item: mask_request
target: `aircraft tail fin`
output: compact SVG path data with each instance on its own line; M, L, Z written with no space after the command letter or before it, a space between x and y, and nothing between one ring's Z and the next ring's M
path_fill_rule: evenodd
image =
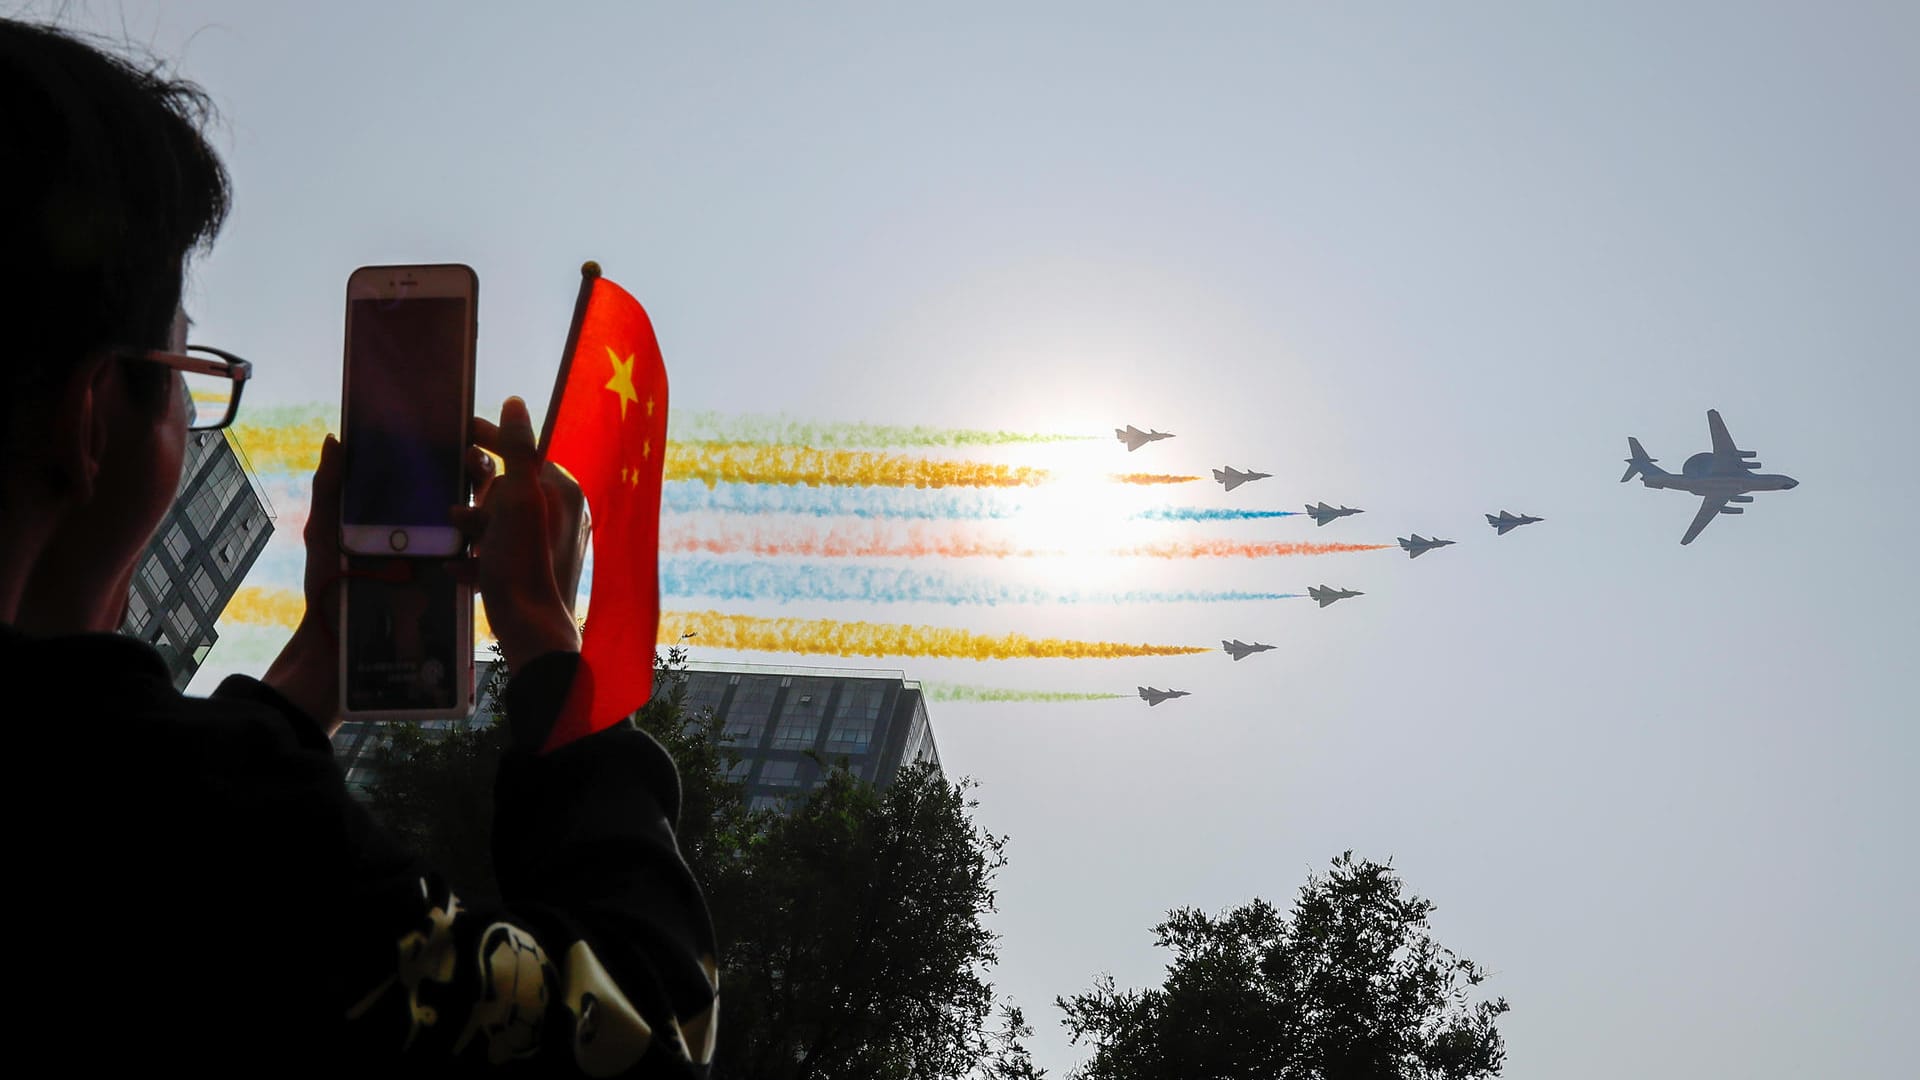
M1621 479L1622 484L1638 475L1645 476L1667 475L1653 463L1657 460L1647 455L1637 438L1629 437L1630 456L1626 460L1627 468Z

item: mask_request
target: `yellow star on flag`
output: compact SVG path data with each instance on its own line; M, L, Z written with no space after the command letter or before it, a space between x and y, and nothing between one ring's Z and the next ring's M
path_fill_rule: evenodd
M609 346L606 351L614 370L613 375L604 388L615 393L620 400L621 416L624 421L629 402L637 403L639 399L632 381L632 372L635 358L631 355L623 362L615 351Z

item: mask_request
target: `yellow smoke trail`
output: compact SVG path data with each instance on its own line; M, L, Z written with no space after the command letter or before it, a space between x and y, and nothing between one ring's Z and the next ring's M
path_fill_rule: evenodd
M1049 479L1047 471L1024 466L930 459L909 456L844 450L822 450L805 447L702 443L669 445L665 469L665 480L699 480L711 488L720 482L930 488L953 487L1008 487L1037 485Z
M844 656L957 658L981 660L1027 658L1113 658L1197 654L1212 651L1209 647L1142 644L1031 637L1023 634L984 634L966 630L930 626L819 619L773 618L708 612L663 612L657 639L664 643L678 643L690 632L700 647L757 652ZM243 624L294 628L304 612L303 596L297 590L247 586L237 591L222 618ZM478 643L492 638L482 608L475 607L475 636Z
M1119 550L1113 553L1120 556L1171 559L1211 557L1236 557L1255 558L1346 553L1387 549L1395 545L1379 544L1289 542L1251 543L1215 540L1153 544Z
M221 621L253 626L275 627L290 630L296 628L305 612L304 592L297 589L247 585L237 590L221 615ZM474 610L474 633L477 642L490 641L493 636L482 605L476 604Z
M1126 474L1114 474L1112 479L1121 483L1136 485L1159 485L1185 483L1200 480L1200 476L1186 475L1139 473L1128 473Z
M319 450L325 435L338 430L337 404L322 402L286 405L255 403L243 404L228 434L246 456L252 469L263 476L283 475L303 480L317 467Z
M1026 658L1109 658L1195 654L1211 651L1203 647L1122 643L1031 637L1021 634L983 634L965 630L930 626L816 619L772 618L705 612L664 612L659 640L673 642L691 632L698 647L760 652L843 656L960 658L980 660Z
M1058 553L1019 547L1010 542L942 528L910 527L897 533L889 529L854 526L836 527L823 534L790 532L756 528L725 530L715 533L702 533L688 527L673 525L662 530L660 546L662 552L725 554L749 552L759 556L911 558L934 557L1032 557Z
M248 585L237 589L222 614L222 621L231 621L249 625L274 626L291 629L297 626L305 611L305 601L303 592L293 589Z

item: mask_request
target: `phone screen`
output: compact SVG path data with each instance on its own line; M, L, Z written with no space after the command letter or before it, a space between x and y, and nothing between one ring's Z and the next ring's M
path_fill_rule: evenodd
M350 300L348 350L343 521L347 525L451 526L449 509L464 497L460 489L466 398L462 392L470 318L467 299L456 297Z
M461 649L471 652L470 632L463 636L459 607L469 595L450 575L448 562L436 559L349 557L347 561L344 652L345 671L344 704L349 712L452 710L462 704L457 681L469 667L461 661Z

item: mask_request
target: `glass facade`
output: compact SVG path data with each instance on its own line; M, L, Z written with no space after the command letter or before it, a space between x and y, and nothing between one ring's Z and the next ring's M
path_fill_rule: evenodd
M153 644L167 663L175 687L184 690L218 638L214 624L265 545L272 530L271 513L264 498L251 482L237 443L224 431L189 432L179 488L174 502L138 562L119 631Z
M940 762L919 685L892 671L692 663L685 669L687 707L712 709L741 759L733 775L747 784L750 806L777 810L823 781L820 761L844 764L858 776L884 786L903 764L919 761Z
M686 668L684 705L689 712L712 711L741 760L732 767L731 778L747 785L748 804L757 809L781 809L822 781L822 768L815 758L831 763L842 761L859 777L884 786L904 764L921 761L940 764L920 685L893 671L700 664ZM346 775L349 790L360 794L374 777L378 750L386 740L384 723L350 722L342 725L334 740L335 756ZM482 726L491 721L496 708L485 689L470 720L425 722L422 727ZM478 686L489 687L491 661L476 663ZM667 686L656 685L656 693L667 693Z

